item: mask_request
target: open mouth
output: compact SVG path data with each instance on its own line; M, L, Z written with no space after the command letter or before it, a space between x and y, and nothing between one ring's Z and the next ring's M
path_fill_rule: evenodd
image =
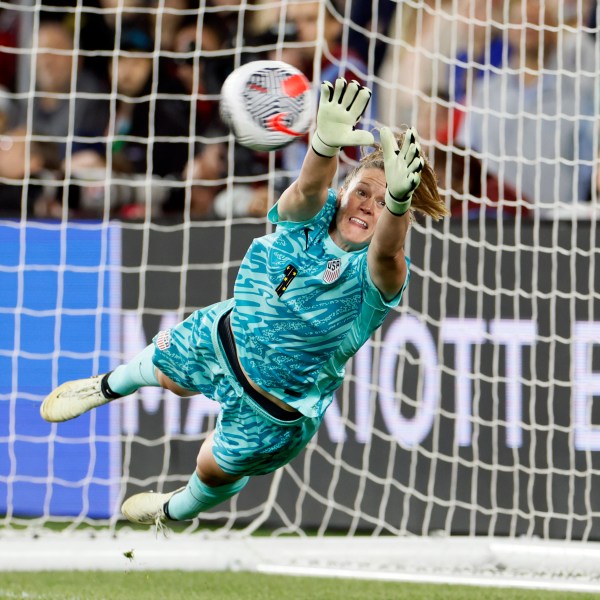
M364 229L368 229L368 224L364 221L356 217L350 217L350 222L355 224L360 227Z

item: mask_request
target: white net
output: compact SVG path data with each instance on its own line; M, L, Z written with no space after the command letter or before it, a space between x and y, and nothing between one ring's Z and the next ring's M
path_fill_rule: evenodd
M253 59L278 58L302 68L315 86L342 73L374 88L373 102L364 127L416 125L453 216L442 223L415 222L408 246L413 275L402 305L355 358L316 439L297 460L273 476L254 479L238 498L188 524L187 532L217 528L216 536L265 528L272 536L338 533L390 538L409 535L478 536L593 542L599 538L600 372L600 309L597 229L598 73L600 69L596 4L590 1L434 0L338 3L145 0L45 1L0 2L0 485L0 523L30 529L61 520L70 532L80 523L118 528L120 500L140 490L170 491L184 484L193 470L198 446L213 426L218 406L206 398L181 399L151 387L67 424L50 426L37 416L41 399L60 382L106 371L134 355L157 333L201 307L229 296L241 258L252 239L270 230L264 213L298 170L307 142L301 139L279 153L253 153L234 144L218 117L219 86L233 67ZM358 157L349 149L344 155L342 171Z

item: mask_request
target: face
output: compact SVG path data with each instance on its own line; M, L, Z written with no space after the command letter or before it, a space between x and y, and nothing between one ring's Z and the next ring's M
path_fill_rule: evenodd
M178 31L175 38L174 51L179 53L190 52L190 46L195 46L198 33L196 25L188 25ZM209 26L204 25L200 32L200 36L201 50L213 52L220 49L220 41L217 32Z
M298 34L298 41L312 45L303 49L306 54L311 54L315 52L314 43L319 40L319 30L320 2L303 1L291 3L287 10L287 16L288 20L294 23L297 28ZM341 32L342 25L325 9L325 15L323 26L323 37L326 42L333 43L338 37Z
M36 82L39 90L49 92L64 92L70 89L72 62L71 52L73 48L72 39L67 30L60 25L50 23L40 27L38 38L38 48L47 50L40 50L37 57L36 66Z
M202 53L197 63L198 67L197 79L194 75L194 60L188 58L180 60L176 62L176 74L190 93L194 88L194 83L201 84L204 77L204 62L207 58ZM189 53L191 48L195 48L196 40L197 30L195 25L190 25L183 28L176 34L174 42L174 51L177 53ZM220 41L216 32L211 27L203 26L201 33L201 51L215 51L220 49Z
M317 39L319 11L319 4L316 2L292 3L288 9L288 17L297 26L299 40L305 42L313 42Z
M510 7L510 16L511 26L508 32L509 41L516 48L522 49L525 53L534 57L538 57L540 44L548 48L554 47L556 39L556 33L552 28L558 25L558 15L555 0L549 0L542 4L539 0L512 0Z
M381 169L373 168L365 168L357 173L346 188L341 188L338 197L339 204L334 227L330 233L331 237L338 246L346 251L358 250L367 246L370 242L374 233L375 226L385 208L385 200L386 182L384 173Z
M118 58L117 88L119 93L129 97L136 97L143 89L152 69L152 59L145 56L122 56Z

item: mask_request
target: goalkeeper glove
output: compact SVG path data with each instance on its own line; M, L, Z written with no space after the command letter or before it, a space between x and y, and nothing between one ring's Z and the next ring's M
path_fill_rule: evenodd
M374 138L372 133L364 130L355 130L355 126L367 107L371 97L371 91L354 81L348 83L344 78L340 77L335 80L335 86L328 82L322 82L321 93L316 122L317 127L312 139L312 148L318 155L326 157L334 157L342 146L369 145L374 145Z
M395 216L401 216L409 210L413 193L420 183L422 169L424 165L424 161L420 154L420 147L415 128L410 128L406 131L402 146L399 150L397 139L389 127L381 127L380 136L384 160L384 167L387 184L385 199L386 206Z

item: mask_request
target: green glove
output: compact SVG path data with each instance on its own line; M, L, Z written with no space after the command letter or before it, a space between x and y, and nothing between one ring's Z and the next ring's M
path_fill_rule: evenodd
M409 210L413 193L420 183L422 169L424 165L424 161L420 154L421 150L416 131L413 127L406 131L402 146L399 150L397 139L389 127L382 127L380 131L380 137L384 160L384 167L387 184L385 199L387 208L396 216L401 216Z
M312 139L312 148L318 154L325 157L334 157L342 146L374 145L374 137L372 133L364 130L356 130L355 126L367 107L371 97L371 91L355 81L348 82L341 77L336 79L335 86L328 82L322 82L321 93L316 122L317 127Z

